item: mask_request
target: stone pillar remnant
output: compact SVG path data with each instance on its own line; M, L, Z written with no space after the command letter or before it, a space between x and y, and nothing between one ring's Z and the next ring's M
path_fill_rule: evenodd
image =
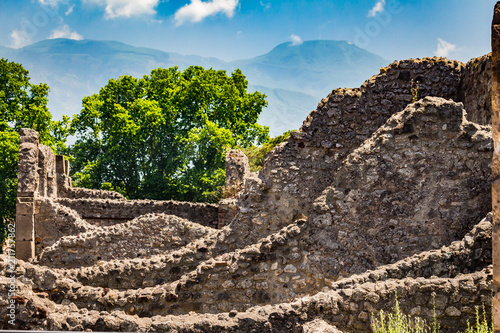
M18 183L16 209L16 258L23 260L27 260L35 257L34 217L36 208L35 199L38 195L39 174L38 171L39 137L36 131L29 129L23 128L20 132L19 160L18 173Z
M238 196L244 188L246 179L250 176L250 168L248 158L243 151L235 149L227 151L226 158L226 180L224 198L219 203L218 226L219 229L227 225L232 221L239 211L238 200Z
M243 151L235 149L231 149L226 155L226 190L229 191L232 189L236 192L238 192L243 188L245 181L250 175L250 168L248 158Z
M500 0L495 6L492 24L492 33L491 37L492 51L492 130L495 149L494 152L492 166L492 198L493 220L493 233L492 237L493 247L493 280L495 288L495 295L493 301L493 320L495 332L500 332L500 239Z

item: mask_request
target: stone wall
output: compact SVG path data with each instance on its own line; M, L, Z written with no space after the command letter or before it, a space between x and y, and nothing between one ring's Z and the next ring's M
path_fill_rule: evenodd
M277 294L298 280L291 280L275 290L270 288L267 296L263 293L268 291L252 286L238 285L237 279L255 284L274 283L268 279L260 279L261 275L271 276L294 275L289 267L279 274L280 256L261 256L274 253L272 242L279 242L278 235L256 247L213 260L208 260L191 274L185 276L176 284L156 284L152 281L146 286L128 290L96 286L94 281L88 279L88 273L106 276L106 270L127 270L126 266L136 264L157 272L162 260L146 265L137 259L121 262L121 269L104 264L91 268L77 268L69 276L66 271L20 262L17 272L23 277L18 284L18 294L25 298L18 306L17 328L24 324L31 328L66 329L82 327L102 330L111 329L117 331L165 331L182 328L187 332L196 332L202 327L214 331L266 329L271 332L302 332L301 327L308 322L321 320L328 324L347 331L369 332L370 317L381 309L387 310L393 308L396 291L402 312L422 317L431 323L435 312L443 332L456 332L475 320L475 307L485 305L488 314L492 283L491 258L491 215L489 215L461 240L440 249L418 254L404 260L335 282L326 282L321 292L311 296L298 297L288 302L279 302ZM290 225L282 236L300 240L299 233L290 233L294 227ZM215 276L236 265L240 266L229 277ZM151 277L144 270L137 273L137 281L146 281ZM7 256L0 256L0 270L7 270ZM7 306L0 306L0 316L4 316ZM187 313L187 316L173 316L168 313ZM307 231L307 221L298 227ZM214 315L190 312L220 312ZM280 303L273 305L258 305L266 303ZM8 279L2 273L0 279ZM97 318L106 318L103 322Z
M337 89L319 103L317 109L311 112L298 132L292 132L290 139L277 147L267 157L262 171L258 177L250 177L246 190L239 205L247 213L241 213L237 218L239 224L243 224L248 233L249 241L280 228L287 223L291 222L297 214L310 215L312 207L312 203L333 180L334 171L339 167L343 159L368 138L393 114L401 111L415 99L420 99L426 96L437 96L449 99L459 100L459 86L465 65L456 61L450 61L443 58L427 58L395 62L382 69L380 74L373 76L358 89ZM252 219L266 221L259 225L251 224Z
M442 246L462 237L483 216L491 210L491 161L493 149L490 127L469 122L462 104L434 97L426 97L393 116L357 149L348 156L333 176L331 184L315 202L315 212L311 213L313 240L310 247L314 254L310 258L318 270L333 276L344 276L362 272L400 259L419 252Z
M228 154L228 163L236 163L237 167L229 170L244 188L217 206L153 201L127 201L122 198L85 198L88 192L71 190L67 163L56 165L56 175L60 177L56 196L39 197L38 189L32 210L45 219L34 218L38 261L20 263L17 270L19 291L24 297L18 304L18 328L136 331L242 331L301 332L321 329L369 332L370 314L393 306L396 290L403 312L421 316L431 322L434 310L446 333L465 329L467 320L474 321L476 306L488 305L492 286L492 232L490 204L492 137L486 113L488 105L473 97L476 91L486 91L488 82L488 56L478 60L478 68L442 58L409 60L392 63L358 89L336 89L305 120L301 129L267 156L262 172L251 174L239 167L245 158L239 154ZM228 224L219 230L192 223L195 218L201 223ZM0 305L8 304L6 289L0 292ZM6 256L0 256L0 270L6 269ZM1 305L0 316L7 314ZM1 275L0 283L8 283Z
M215 232L213 228L203 226L197 223L193 223L173 215L157 214L145 214L129 222L105 227L88 228L79 232L72 232L67 236L56 238L50 247L44 249L38 261L43 266L73 268L87 266L92 266L104 261L134 258L148 258L181 248L202 237Z
M38 160L39 146L38 133L32 130L26 129L22 129L20 135L19 157L18 178L18 184L16 208L16 258L26 260L35 256L34 216L36 212L35 203L35 199L38 189L38 181L39 177L38 170Z
M491 53L478 58L473 59L467 63L463 70L459 88L459 101L463 102L464 106L467 111L469 116L469 120L482 125L487 125L491 124L491 72L492 68L491 63Z
M30 129L21 129L20 136L18 182L18 188L16 214L16 243L17 247L16 258L24 260L39 258L46 247L52 246L59 239L64 236L90 231L96 226L108 226L126 222L145 214L152 213L161 213L174 215L209 227L218 228L218 205L168 201L151 201L141 200L129 201L122 195L116 192L72 187L69 175L69 161L65 160L64 156L54 154L50 147L39 144L38 132ZM76 263L82 258L75 254Z
M187 220L207 226L217 228L218 222L218 205L214 204L168 201L144 200L128 200L124 201L120 200L104 199L85 199L87 198L75 199L61 198L56 200L57 203L72 209L80 215L84 220L97 225L107 226L131 220L145 214L154 213L160 213L178 216Z

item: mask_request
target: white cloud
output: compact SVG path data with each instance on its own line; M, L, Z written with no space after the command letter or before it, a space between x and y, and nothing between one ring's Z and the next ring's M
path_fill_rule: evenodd
M377 13L382 12L385 10L385 6L386 2L385 0L379 0L371 10L369 11L368 16L368 17L372 17L376 16Z
M82 40L83 36L74 31L71 31L68 25L64 25L56 29L52 30L52 32L49 38L49 39L62 38L66 38L76 40Z
M262 6L264 10L268 10L271 6L271 2L265 3L262 1L260 1L260 5Z
M180 8L175 14L175 20L177 26L181 25L186 22L200 22L205 18L209 16L215 15L219 13L223 13L229 18L233 17L236 8L238 4L239 0L212 0L205 2L200 1L202 0L191 0L191 2Z
M298 35L292 34L290 37L292 41L292 46L297 46L302 44L303 42L303 41Z
M74 3L73 5L71 5L65 13L66 16L70 15L72 12L73 14L73 12L75 5Z
M13 30L10 36L12 40L10 47L15 48L21 48L31 43L31 39L27 34L25 31L19 30Z
M129 18L135 16L152 15L156 15L156 8L160 0L82 0L85 2L90 3L94 3L105 7L105 14L106 18L111 19L122 17Z
M40 4L45 5L49 5L54 8L55 7L59 4L58 3L65 1L68 1L66 0L39 0Z
M456 45L450 43L440 38L437 38L438 42L437 49L434 53L436 56L441 57L448 57L449 53L455 51L456 49Z

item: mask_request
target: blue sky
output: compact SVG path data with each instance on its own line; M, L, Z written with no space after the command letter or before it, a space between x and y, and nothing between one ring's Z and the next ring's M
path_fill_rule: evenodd
M329 0L306 1L268 0L108 0L0 0L0 45L18 48L48 38L61 37L77 39L116 40L136 46L150 47L166 51L217 57L226 61L253 57L266 53L278 44L289 41L300 43L305 40L329 39L350 41L389 60L439 55L463 61L490 52L490 25L495 0L357 0L351 1Z

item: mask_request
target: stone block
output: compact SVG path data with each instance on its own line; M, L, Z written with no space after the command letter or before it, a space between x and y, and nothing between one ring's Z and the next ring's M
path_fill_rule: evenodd
M66 163L63 155L56 155L56 171L58 174L65 175L66 173Z
M22 128L20 131L20 143L38 143L39 141L39 134L35 130L27 128Z
M16 257L17 259L26 261L30 259L35 258L35 246L34 241L22 241L16 240Z
M31 143L21 143L19 149L19 156L18 179L18 196L34 196L37 191L39 178L38 171L38 144L29 142Z
M17 215L16 218L16 240L23 241L33 240L34 238L34 216L32 215Z
M34 203L33 198L31 197L24 198L20 197L17 198L16 209L16 214L19 215L31 215L35 214ZM29 201L24 202L20 200L23 199L29 199Z

